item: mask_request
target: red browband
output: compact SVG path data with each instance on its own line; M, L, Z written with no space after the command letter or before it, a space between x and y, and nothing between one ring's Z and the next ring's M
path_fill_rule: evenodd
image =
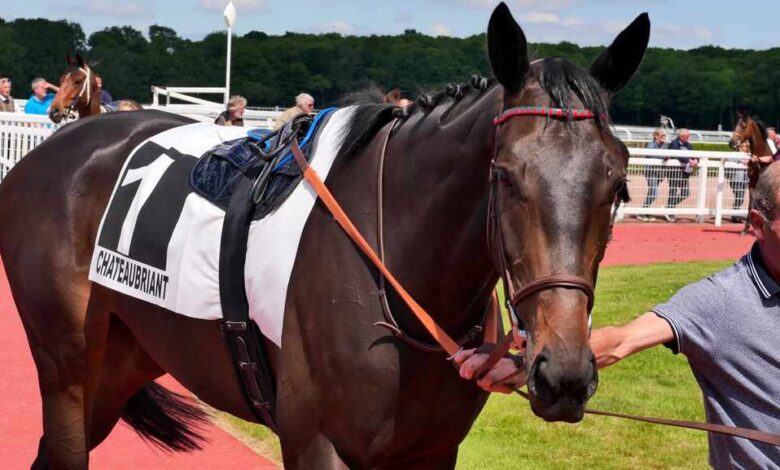
M498 125L513 117L520 116L541 116L557 118L570 118L575 120L584 119L590 119L595 118L595 114L591 110L585 109L573 109L551 108L540 106L526 106L522 107L510 108L503 112L493 120L494 125Z

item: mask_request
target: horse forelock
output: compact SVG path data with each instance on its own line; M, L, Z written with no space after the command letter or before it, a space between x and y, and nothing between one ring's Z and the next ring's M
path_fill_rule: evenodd
M572 98L576 97L580 102L583 108L589 110L594 114L596 123L600 128L608 130L608 102L606 93L594 77L585 69L565 59L550 57L534 61L533 66L537 71L538 83L541 87L550 97L552 107L566 109L571 109L573 105ZM573 120L566 121L570 124Z

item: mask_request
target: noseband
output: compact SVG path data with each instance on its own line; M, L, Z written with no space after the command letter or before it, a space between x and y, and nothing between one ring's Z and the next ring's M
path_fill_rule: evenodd
M555 288L577 289L584 293L588 300L588 327L591 327L591 312L594 301L594 288L591 282L577 275L563 273L553 274L536 279L524 285L516 292L511 281L511 273L508 267L504 240L499 219L499 203L496 190L498 179L494 153L494 158L491 164L490 187L488 215L488 239L491 246L491 250L498 259L499 266L506 299L506 305L514 328L522 328L516 309L518 304L527 298L542 291ZM579 120L592 119L596 118L595 114L589 110L550 108L539 106L508 108L493 120L494 125L498 126L512 118L524 116Z

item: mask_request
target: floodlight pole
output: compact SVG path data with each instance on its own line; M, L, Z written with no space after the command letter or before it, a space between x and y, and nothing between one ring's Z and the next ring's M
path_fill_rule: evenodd
M236 11L232 1L230 1L227 5L224 12L224 19L227 26L227 42L226 65L226 73L225 86L224 103L226 107L229 100L230 94L231 56L232 56L232 29L236 19Z

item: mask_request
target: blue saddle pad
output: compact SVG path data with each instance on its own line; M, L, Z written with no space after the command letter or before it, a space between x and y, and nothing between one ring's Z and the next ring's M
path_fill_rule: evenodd
M272 132L265 129L252 129L247 132L247 137L225 142L211 149L203 155L195 165L190 175L190 184L194 191L225 211L238 183L243 177L256 178L268 163L262 159L257 145ZM302 173L294 159L289 147L280 150L283 155L272 169L267 188L252 214L252 220L258 220L277 208L289 195L300 180ZM310 161L316 138L330 115L336 108L329 108L322 111L312 120L299 144L306 159ZM276 147L276 140L281 136L277 135L260 144L264 152Z

